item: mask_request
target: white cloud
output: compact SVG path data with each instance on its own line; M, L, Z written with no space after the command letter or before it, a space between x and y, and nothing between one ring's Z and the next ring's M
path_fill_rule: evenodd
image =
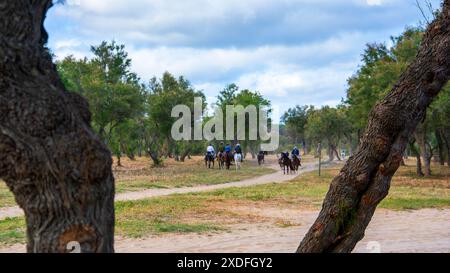
M382 0L366 0L366 3L371 6L378 6L382 4Z
M227 83L236 82L243 88L257 90L268 96L274 103L283 105L304 104L321 105L325 103L336 104L345 93L346 80L357 67L359 55L367 42L382 41L399 32L405 24L415 20L411 14L411 1L407 0L231 0L224 1L206 0L175 1L159 0L135 0L131 1L115 0L74 0L77 5L58 5L49 13L50 26L50 46L59 59L71 54L78 58L90 55L88 46L98 44L103 40L115 40L126 45L126 49L133 61L133 69L144 81L168 71L176 75L184 75L199 89L205 90L209 102L214 101L216 95Z

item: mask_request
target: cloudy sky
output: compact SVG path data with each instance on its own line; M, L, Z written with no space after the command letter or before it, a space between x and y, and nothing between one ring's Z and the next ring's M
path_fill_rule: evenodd
M50 35L49 46L59 59L71 54L77 57L90 56L89 45L97 45L103 40L113 40L125 44L133 63L133 68L145 82L153 76L160 77L164 71L186 76L196 88L204 90L210 103L226 84L234 82L242 88L257 90L269 98L273 104L284 110L296 104L335 105L345 96L346 80L357 69L362 51L368 42L388 42L390 36L400 34L405 27L417 25L422 18L414 0L127 0L67 0L65 5L56 5L50 10L45 26ZM438 7L438 0L434 0L435 6Z

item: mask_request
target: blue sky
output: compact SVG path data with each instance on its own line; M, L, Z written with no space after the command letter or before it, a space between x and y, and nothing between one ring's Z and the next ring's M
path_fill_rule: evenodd
M389 42L390 35L399 35L407 25L414 26L423 18L415 4L415 0L184 0L67 0L65 5L55 5L48 14L46 28L50 35L49 46L59 59L71 54L77 57L90 56L89 46L98 44L103 40L113 40L125 44L133 63L133 69L145 82L153 76L160 77L164 71L186 76L196 88L204 90L209 102L213 102L216 95L226 84L234 82L241 87L259 91L283 111L297 104L326 105L336 106L345 95L346 81L358 68L360 57L367 42ZM437 9L439 1L435 0L434 4Z

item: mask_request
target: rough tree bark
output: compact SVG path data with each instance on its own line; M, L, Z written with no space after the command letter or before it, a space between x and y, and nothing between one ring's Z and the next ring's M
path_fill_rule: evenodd
M79 96L66 91L59 78L46 46L47 38L43 23L47 11L51 6L52 0L16 0L12 1L0 0L0 178L4 180L14 195L19 206L24 210L27 228L27 252L67 252L67 245L71 242L79 242L82 252L113 252L114 218L114 180L111 168L112 161L110 152L93 132L90 126L90 115L86 101Z
M372 217L378 204L388 193L392 177L398 168L409 139L414 132L417 125L425 117L426 109L450 78L450 0L444 0L442 14L428 27L418 54L415 61L407 68L389 94L377 104L371 112L366 130L361 140L359 151L350 159L331 183L329 191L326 196L319 216L298 247L297 252L351 252L355 246L364 236L364 232Z

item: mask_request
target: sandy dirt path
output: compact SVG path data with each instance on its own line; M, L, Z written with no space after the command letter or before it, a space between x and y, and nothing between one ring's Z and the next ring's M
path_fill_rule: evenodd
M285 219L296 222L296 226L284 228L278 227L271 223L236 225L230 227L231 232L201 235L196 234L155 236L142 240L118 238L116 245L116 252L205 252L227 252L260 253L268 252L283 253L291 253L295 251L299 243L318 215L319 211L304 211L288 209L281 210L273 208L271 209L263 209L258 212L262 215ZM379 252L443 252L450 253L450 209L426 209L411 211L394 211L379 209L376 213L368 228L364 239L357 244L354 252L359 253L372 252L378 248Z
M271 164L267 166L278 171L277 172L270 174L257 177L236 182L230 182L222 184L210 185L203 185L191 187L160 189L152 189L135 192L129 192L116 195L115 200L118 201L137 200L174 194L178 194L209 191L233 187L246 187L256 185L272 183L282 183L293 179L302 173L303 173L315 170L317 167L317 163L305 163L301 168L297 174L288 175L284 175L278 164ZM17 217L23 215L23 210L16 206L12 207L0 208L0 220L3 220L9 217Z
M255 224L229 225L230 232L202 234L171 234L159 236L153 236L143 239L132 239L116 238L115 248L117 252L146 253L160 252L165 253L209 252L218 253L228 252L257 253L271 252L280 253L291 253L295 251L299 243L317 216L319 211L304 211L292 209L262 208L255 208L253 212L267 217L273 217L274 220L280 218L295 222L294 226L284 228L275 226L273 222ZM411 211L393 211L381 209L376 212L366 232L365 238L356 247L354 252L371 252L378 247L380 252L443 252L450 253L450 209L426 209ZM15 245L4 249L0 249L0 253L5 252L25 252L25 245ZM250 209L246 207L237 209Z

